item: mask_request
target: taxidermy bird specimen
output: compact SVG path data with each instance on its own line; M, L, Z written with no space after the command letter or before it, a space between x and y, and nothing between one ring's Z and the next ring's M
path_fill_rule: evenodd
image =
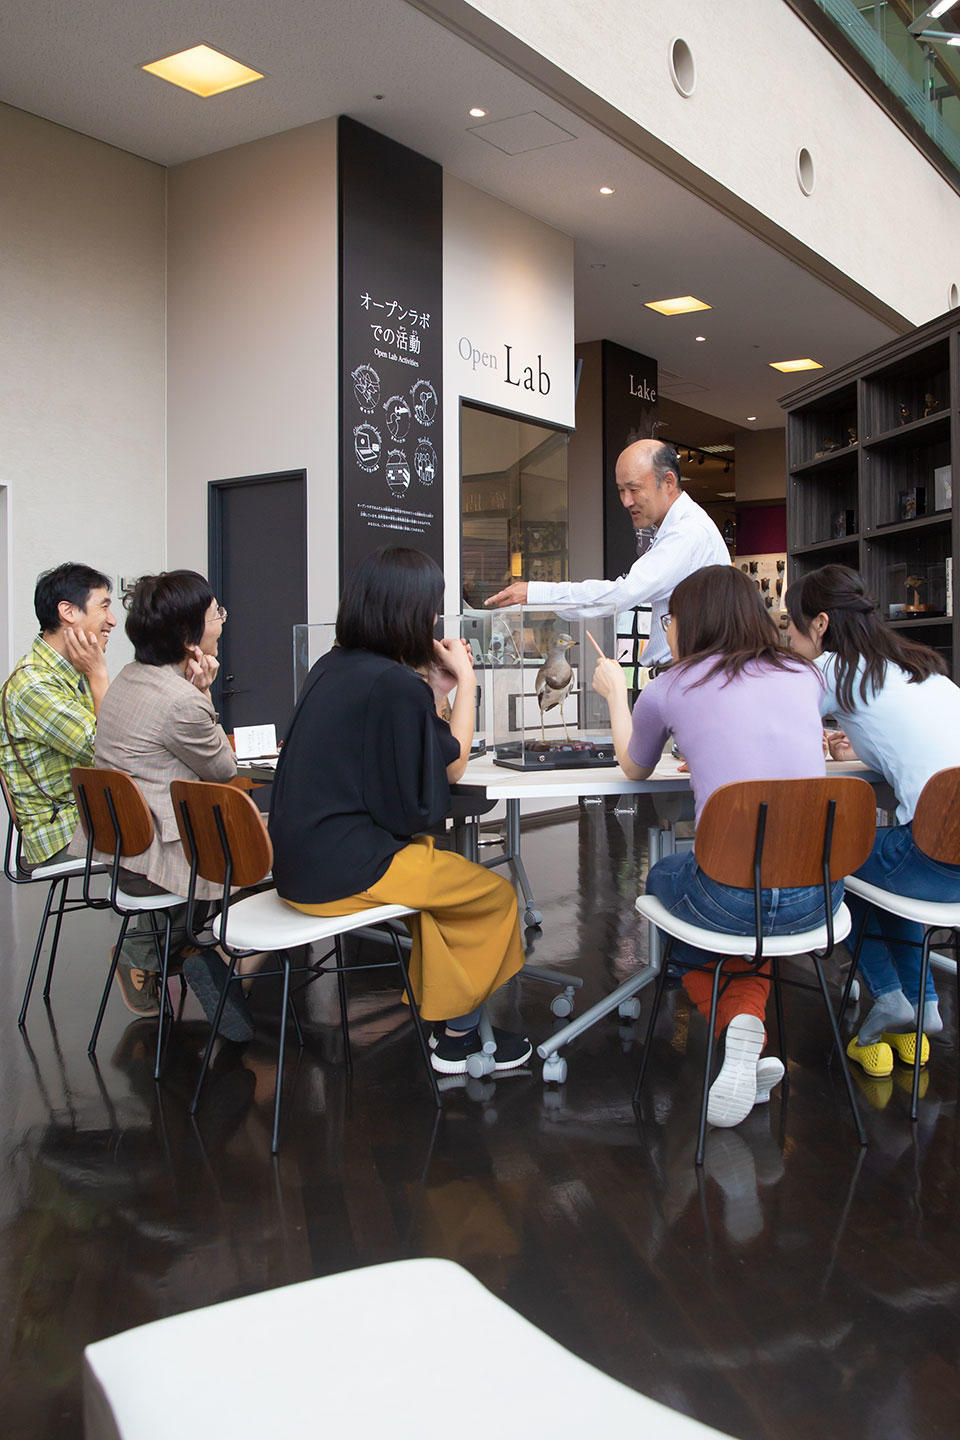
M564 652L577 643L572 636L565 632L551 639L546 657L536 676L536 693L541 715L541 733L545 740L544 718L545 712L555 707L560 706L560 718L566 737L570 740L563 714L563 704L573 686L574 672Z

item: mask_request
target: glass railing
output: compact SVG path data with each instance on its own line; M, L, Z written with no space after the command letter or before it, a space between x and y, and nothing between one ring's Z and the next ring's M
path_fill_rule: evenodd
M930 0L897 0L897 4L879 0L869 5L862 0L812 0L863 57L888 90L960 173L960 48L937 36L951 37L960 18L960 5L918 28L917 23L930 9Z

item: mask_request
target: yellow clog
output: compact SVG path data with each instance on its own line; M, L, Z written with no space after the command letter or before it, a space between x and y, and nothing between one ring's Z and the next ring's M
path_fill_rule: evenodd
M896 1055L903 1063L912 1067L915 1060L915 1032L905 1033L885 1032L882 1037L882 1041L889 1045ZM930 1055L930 1044L926 1035L922 1035L920 1061L921 1065L927 1065Z
M889 1076L893 1070L893 1050L884 1040L873 1044L862 1046L858 1044L856 1036L849 1043L846 1049L847 1056L861 1066L867 1075L877 1078Z

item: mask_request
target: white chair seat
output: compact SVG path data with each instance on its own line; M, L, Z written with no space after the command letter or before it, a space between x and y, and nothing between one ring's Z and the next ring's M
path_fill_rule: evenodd
M85 1440L205 1440L216 1434L235 1440L263 1440L263 1436L382 1436L397 1440L486 1440L498 1430L509 1436L550 1435L555 1440L580 1440L584 1433L650 1435L662 1440L706 1440L721 1433L627 1388L562 1347L503 1303L458 1265L439 1259L415 1259L362 1268L265 1292L165 1319L87 1346L84 1367ZM428 1393L410 1383L411 1339L422 1346L429 1377ZM172 1377L168 1385L144 1384L144 1375ZM256 1365L242 1363L254 1345Z
M168 893L138 896L125 893L118 888L116 898L116 904L121 911L128 911L132 913L144 911L149 912L171 908L174 906L186 904L186 897Z
M909 897L874 886L853 875L845 879L845 889L872 905L905 919L917 922L929 928L938 927L960 927L960 902L938 902Z
M230 906L226 939L228 944L238 949L253 951L276 951L323 940L351 930L416 913L413 909L400 905L390 905L360 910L336 917L313 916L296 910L279 897L274 888L251 896ZM213 923L213 933L220 939L222 917L218 916Z
M636 901L636 910L657 927L678 940L684 941L699 949L723 954L752 957L756 951L756 941L753 935L738 935L698 927L673 915L654 896L642 895ZM773 957L784 957L803 954L813 950L825 950L830 942L825 924L813 929L789 935L764 936L763 941L763 955ZM834 916L833 930L835 943L844 940L851 930L851 917L846 905L840 904Z

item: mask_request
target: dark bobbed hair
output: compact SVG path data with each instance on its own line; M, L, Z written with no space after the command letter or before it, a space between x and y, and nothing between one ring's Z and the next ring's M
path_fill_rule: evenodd
M64 600L80 609L85 609L93 589L104 588L109 592L112 588L110 578L85 564L67 562L40 574L36 583L34 598L35 612L42 632L50 633L59 630L62 624L57 605Z
M840 564L830 564L807 574L789 586L784 597L786 607L793 625L804 634L809 635L813 621L821 612L828 616L828 625L821 642L823 649L836 654L836 692L841 710L854 710L854 684L859 663L865 662L859 686L860 700L867 701L869 692L876 694L883 685L888 664L892 663L905 671L910 683L920 683L931 675L947 673L945 662L932 648L905 638L885 623L873 598L867 591L862 576L856 571Z
M187 646L199 644L204 632L207 612L215 597L209 583L201 574L188 570L178 570L141 577L124 602L127 612L125 630L134 647L135 659L140 663L153 666L180 663L184 658Z
M347 577L336 620L336 641L343 649L365 649L417 669L433 663L435 656L433 638L435 618L442 610L444 587L443 573L434 561L418 549L400 547L383 547L362 558Z
M811 663L782 649L778 628L762 602L755 582L733 565L721 565L702 567L683 580L672 592L670 610L676 631L679 664L686 666L711 659L716 662L695 684L700 685L720 672L732 680L749 662L756 662L778 669L798 669Z

